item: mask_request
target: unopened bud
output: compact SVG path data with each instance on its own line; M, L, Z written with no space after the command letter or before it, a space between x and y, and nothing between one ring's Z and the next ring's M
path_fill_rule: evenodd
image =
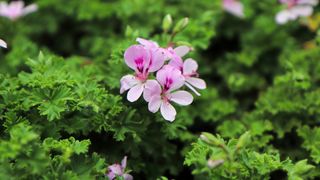
M162 23L162 27L165 32L169 31L170 27L171 29L172 23L172 18L170 14L167 14L164 18Z
M200 139L204 141L206 143L212 145L217 146L221 145L221 143L218 138L217 138L211 134L206 132L204 132L200 135Z
M125 36L128 37L130 37L133 33L133 29L128 25L126 28L125 32Z
M205 135L201 134L200 137L201 140L207 142L208 144L209 140Z
M175 26L173 30L173 33L177 33L182 31L187 26L189 22L189 18L184 18L180 20Z
M216 160L213 160L209 159L207 163L208 167L210 168L214 168L218 166L219 166L224 163L224 160L220 159Z
M250 134L248 131L246 132L242 135L240 137L236 146L238 149L243 147L246 146L250 139Z

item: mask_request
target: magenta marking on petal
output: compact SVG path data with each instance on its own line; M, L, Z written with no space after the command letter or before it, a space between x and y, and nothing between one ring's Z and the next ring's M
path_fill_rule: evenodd
M171 78L167 77L164 85L164 90L165 92L170 89L171 85L172 85L173 81Z
M186 77L199 77L199 73L195 71L191 72L193 73L187 74L182 74Z
M134 61L139 72L142 73L144 69L144 63L143 65L144 61L143 57L139 57L134 60Z

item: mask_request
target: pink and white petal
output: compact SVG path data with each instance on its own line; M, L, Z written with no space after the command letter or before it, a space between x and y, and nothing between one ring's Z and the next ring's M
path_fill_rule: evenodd
M164 67L157 72L156 77L157 81L159 82L161 86L165 86L163 85L167 82L166 81L168 74L168 65L165 65Z
M185 46L180 46L176 48L175 47L174 51L176 54L177 55L181 57L185 56L191 49L189 48L191 47Z
M243 8L244 10L242 3L237 1L231 0L224 0L223 6L226 11L236 16L241 18L244 17L244 13L243 10L244 12Z
M129 174L124 174L123 176L124 180L133 180L133 176Z
M22 15L26 15L36 11L38 10L38 6L36 4L32 4L27 6L23 9L22 14Z
M291 9L290 11L298 17L298 16L302 16L304 17L312 15L313 11L313 7L311 6L296 6L292 8Z
M276 22L279 24L283 24L287 23L291 18L292 20L292 15L290 11L286 10L282 10L284 11L279 11L281 12L277 13L276 18Z
M22 1L13 1L10 3L7 13L9 14L7 14L10 19L12 19L12 20L17 18L22 15L23 8L24 6L24 2Z
M198 67L198 65L196 61L190 58L189 58L185 60L183 64L183 73L186 74L191 74L197 71Z
M185 85L191 90L198 96L202 95L191 85L187 82L185 82Z
M0 14L3 14L4 12L4 10L5 12L8 6L8 3L6 2L1 1L0 4Z
M186 77L186 81L193 86L199 89L204 89L206 88L206 84L205 81L199 78L192 77L188 77L187 79Z
M168 64L171 66L172 66L181 71L183 67L183 59L182 61L181 57L177 56L174 56L169 62Z
M148 104L148 110L153 113L157 112L159 109L161 105L162 101L160 95L156 95L154 96L150 99L150 100Z
M1 39L0 40L0 47L7 48L7 43Z
M121 162L121 165L122 169L125 169L127 165L127 156L124 156L124 157Z
M159 83L155 80L147 80L144 87L143 96L147 103L148 102L149 102L152 97L153 96L162 94L161 93L161 88Z
M162 53L160 49L155 49L151 51L151 59L149 68L149 72L154 72L158 70L164 65L165 57L163 53Z
M124 172L123 171L120 165L120 164L114 164L108 167L109 171L115 174L116 175L120 175Z
M16 1L12 1L9 6L13 9L10 10L22 10L24 6L24 1L20 0Z
M137 101L142 94L144 89L144 85L139 83L139 84L136 85L129 90L127 96L128 101L133 102Z
M175 69L176 70L172 72L172 76L173 82L170 88L169 87L169 92L176 90L180 88L184 85L185 81L185 78L184 77L179 70Z
M112 180L116 177L115 173L114 173L111 171L109 171L107 175L108 179L108 180Z
M172 101L176 103L184 106L189 105L192 103L193 99L193 97L189 92L185 91L178 91L171 93L170 100L171 101Z
M159 46L156 42L145 39L143 38L139 38L139 36L136 40L138 43L148 48L158 48Z
M136 80L136 77L132 75L126 75L122 77L120 81L120 94L121 94L131 88L136 85L140 82L137 78Z
M132 69L135 70L137 70L137 66L136 61L138 59L142 59L143 61L143 65L148 64L149 64L150 58L149 52L142 46L140 45L132 45L126 50L124 56L126 64Z
M315 6L320 2L317 0L298 0L297 3L298 4L302 4Z
M168 102L162 102L161 105L160 110L161 114L164 118L166 120L171 122L175 120L176 115L176 111L174 107Z

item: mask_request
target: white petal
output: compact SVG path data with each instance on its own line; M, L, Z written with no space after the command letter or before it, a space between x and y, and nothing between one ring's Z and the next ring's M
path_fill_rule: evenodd
M143 84L138 84L136 85L130 89L127 95L127 99L131 102L133 102L137 100L138 100L142 93L144 88Z
M185 85L191 90L198 96L200 96L200 93L191 85L187 82L185 82Z
M150 100L149 105L148 103L148 108L150 112L154 113L158 111L160 107L162 100L161 102L161 97L159 96L153 96Z
M159 46L156 42L141 38L137 37L139 38L136 38L136 41L140 44L148 48L158 48Z
M178 91L171 93L171 95L170 100L178 104L186 106L186 105L190 105L192 103L193 99L193 97L189 92L185 91Z
M144 98L148 103L152 97L152 96L156 95L160 95L161 93L161 88L159 83L155 80L147 80L147 82L145 84L143 95Z
M0 47L7 48L7 46L6 42L0 39Z
M129 174L127 174L127 173L123 175L124 180L133 180L133 176Z
M122 159L121 164L121 166L124 170L126 168L127 162L127 156L126 156Z
M243 18L244 16L244 10L243 5L242 3L237 1L233 1L229 2L230 1L224 1L224 9L228 12L238 17Z
M131 75L125 75L127 76L123 76L120 81L120 94L121 94L134 86L139 83L139 79L138 81L135 76Z
M22 12L23 15L27 15L27 14L37 11L38 7L36 4L32 4L30 5L25 7Z
M296 3L298 4L302 4L313 5L314 6L318 4L318 0L300 0Z
M313 7L309 6L296 6L294 7L290 10L293 15L294 13L297 17L299 16L303 16L303 17L312 15L313 11Z
M292 20L292 16L291 12L288 11L288 10L284 10L280 12L276 15L276 22L279 24L283 24L287 23L291 18Z
M190 47L186 46L180 46L176 48L175 47L174 51L176 54L177 55L181 57L185 56L190 50Z
M171 122L175 120L176 112L175 108L169 103L167 102L162 102L160 110L162 115L164 118L166 120Z
M186 81L193 86L199 89L204 89L206 88L206 84L205 81L199 78L192 77L188 77L187 79L186 77Z
M151 59L149 67L149 72L154 72L158 70L164 65L165 57L161 51L162 50L151 50Z
M193 73L197 71L198 67L198 65L196 61L190 58L189 58L185 60L183 64L183 73L184 75Z

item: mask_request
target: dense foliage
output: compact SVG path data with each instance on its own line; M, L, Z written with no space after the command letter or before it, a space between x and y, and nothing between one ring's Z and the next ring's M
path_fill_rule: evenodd
M221 0L38 0L29 0L26 4L35 3L39 6L37 11L14 20L0 16L0 38L7 42L9 48L0 50L0 179L107 179L108 166L127 156L127 171L136 179L293 179L311 179L320 177L320 75L320 55L318 30L320 13L317 6L312 16L299 18L282 25L275 22L276 14L284 8L277 0L260 1L252 0L242 0L244 8L244 17L238 17L224 11ZM192 46L193 51L186 56L198 60L200 77L206 81L207 88L201 91L201 96L195 96L192 104L182 108L177 106L176 121L168 122L158 113L151 113L142 99L132 103L128 102L125 94L120 96L120 77L131 72L125 65L123 55L126 50L138 37L154 40L164 47L169 43ZM188 16L188 25L184 28L180 23ZM171 15L173 19L172 25L167 15Z

